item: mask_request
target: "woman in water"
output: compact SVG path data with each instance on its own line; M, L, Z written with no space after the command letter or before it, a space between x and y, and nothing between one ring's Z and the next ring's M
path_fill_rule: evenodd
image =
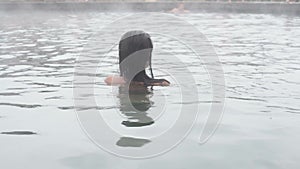
M149 86L167 86L171 83L164 79L155 79L153 75L151 63L151 58L153 46L150 35L142 31L129 31L123 35L119 43L119 62L120 76L110 76L105 79L106 84L111 85L116 85L129 84ZM151 77L147 76L145 69L150 66Z

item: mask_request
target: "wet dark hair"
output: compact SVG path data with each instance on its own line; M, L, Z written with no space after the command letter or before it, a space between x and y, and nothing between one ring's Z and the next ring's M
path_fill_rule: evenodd
M153 45L149 34L143 31L129 31L123 35L119 43L119 62L120 74L123 78L124 76L125 81L129 80L137 82L142 82L146 85L156 80L153 75L151 61ZM145 70L147 63L150 66L151 78L147 75ZM127 59L131 61L123 61L129 56L133 58Z

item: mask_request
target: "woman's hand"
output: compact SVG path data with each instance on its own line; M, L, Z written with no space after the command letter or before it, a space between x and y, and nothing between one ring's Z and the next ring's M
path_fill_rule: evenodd
M163 82L153 83L151 84L154 86L169 86L170 84L170 82L166 80L161 81Z
M170 82L166 80L165 80L160 84L163 86L169 86L170 84Z
M169 86L170 84L170 82L164 79L152 79L145 81L145 84L149 86Z

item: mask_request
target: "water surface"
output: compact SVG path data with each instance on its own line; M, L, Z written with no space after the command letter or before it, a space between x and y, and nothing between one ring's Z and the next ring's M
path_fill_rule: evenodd
M182 45L173 40L156 34L152 35L154 43L154 73L160 77L173 80L164 70L155 72L155 68L178 69L178 65L162 62L160 58L171 53L180 58L187 58L186 62L190 63L189 68L195 77L200 98L193 103L180 102L178 87L175 82L169 87L154 87L153 91L147 89L131 95L130 99L123 97L118 87L111 88L105 85L103 79L108 75L118 72L117 47L104 58L101 54L101 47L94 43L93 50L88 50L89 39L108 23L123 16L121 13L74 12L61 12L45 13L41 12L25 13L0 13L0 132L10 134L0 134L1 155L1 168L62 168L172 168L237 168L241 165L245 168L299 168L299 156L300 108L299 104L300 96L299 86L300 82L299 56L300 52L300 17L277 16L261 14L229 14L205 13L181 15L177 16L196 26L208 39L214 47L223 65L226 81L226 105L223 119L215 135L205 145L199 145L197 141L211 103L211 91L210 80L203 66L192 62L195 56ZM81 129L76 117L73 99L73 76L76 59L83 51L90 62L101 61L97 76L95 93L99 106L93 107L82 107L83 111L87 109L98 109L113 128L123 131L128 135L138 134L139 138L125 136L115 141L116 146L135 149L152 143L146 130L152 127L168 128L179 114L173 113L183 104L200 104L200 114L197 124L183 143L165 155L153 159L133 161L116 157L101 150L90 141ZM170 109L164 116L159 114L164 102L168 103ZM141 112L134 112L128 103L132 103ZM155 51L155 46L160 46L164 51Z

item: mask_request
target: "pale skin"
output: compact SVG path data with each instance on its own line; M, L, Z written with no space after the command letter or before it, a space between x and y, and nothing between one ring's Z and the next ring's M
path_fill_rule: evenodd
M117 85L121 85L126 84L126 82L123 77L115 75L111 75L113 76L109 76L104 80L107 85L113 85L111 86ZM169 86L170 84L169 82L165 81L158 83L154 83L150 84L153 86ZM142 82L131 82L131 84L140 85L144 85L144 83Z
M190 11L185 9L184 6L184 4L182 3L180 4L175 8L170 11L172 13L178 14L179 13L189 13Z

